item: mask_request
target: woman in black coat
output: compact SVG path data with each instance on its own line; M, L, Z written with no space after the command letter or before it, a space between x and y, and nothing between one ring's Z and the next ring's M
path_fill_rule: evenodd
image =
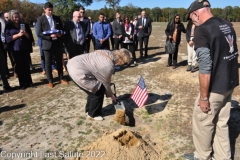
M171 39L170 40L176 43L176 48L174 53L173 54L169 54L168 63L167 67L172 66L174 70L177 66L177 62L178 50L181 39L181 32L186 33L186 30L184 26L181 22L180 20L180 16L177 14L176 13L173 20L169 22L165 31L167 37L166 41L167 40Z
M29 26L21 21L19 12L15 10L11 10L9 13L9 21L6 26L5 29L5 35L7 44L13 55L14 60L16 64L15 65L15 70L18 76L19 84L21 89L25 89L27 87L34 87L32 80L29 66L30 58L30 53L32 50L32 43L33 39L31 30ZM20 26L20 24L25 27L24 28Z
M130 20L128 16L125 16L124 19L123 25L121 27L122 34L123 40L123 48L129 49L132 54L132 64L133 62L136 67L137 65L136 59L135 48L133 42L134 26L131 22L130 24Z

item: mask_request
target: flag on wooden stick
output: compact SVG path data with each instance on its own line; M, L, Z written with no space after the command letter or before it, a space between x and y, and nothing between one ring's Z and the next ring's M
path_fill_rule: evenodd
M148 99L148 94L147 92L145 83L143 77L141 76L139 81L133 92L131 96L131 100L132 98L133 100L137 105L139 108L143 107L146 102Z

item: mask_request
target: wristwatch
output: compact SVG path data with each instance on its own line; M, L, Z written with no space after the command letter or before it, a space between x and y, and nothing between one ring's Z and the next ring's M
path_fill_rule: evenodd
M200 96L200 100L203 101L208 101L208 98L201 98Z

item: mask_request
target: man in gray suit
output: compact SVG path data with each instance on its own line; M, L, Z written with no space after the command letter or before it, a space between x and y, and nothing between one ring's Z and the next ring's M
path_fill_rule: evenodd
M141 18L139 18L137 22L136 27L138 31L138 35L140 48L140 58L143 58L143 43L144 41L145 49L145 57L149 56L148 55L148 42L150 34L151 34L152 28L151 20L147 17L146 16L146 12L143 10L141 13Z
M73 14L73 19L69 21L67 21L64 25L64 29L66 32L64 39L64 41L66 49L68 59L72 58L73 57L84 53L85 46L84 48L85 35L83 31L83 27L80 24L80 16L81 18L79 11L74 11Z
M115 45L114 49L117 50L119 49L119 44L121 43L122 39L122 34L121 27L123 24L122 25L121 15L120 13L116 13L116 18L113 22L112 28L114 41L114 47Z

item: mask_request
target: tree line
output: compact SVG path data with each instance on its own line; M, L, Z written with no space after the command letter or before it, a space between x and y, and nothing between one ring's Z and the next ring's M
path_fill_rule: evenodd
M181 18L181 21L186 21L187 9L185 8L161 8L157 7L151 8L142 8L134 5L130 3L126 6L121 6L115 5L121 1L119 0L106 0L106 2L110 7L105 6L96 10L91 10L86 8L86 16L91 16L94 21L98 21L98 15L100 12L104 13L108 20L108 21L112 21L115 17L115 13L118 12L122 15L128 15L132 20L135 16L140 15L142 10L145 10L147 14L153 22L168 22L173 18L175 14L179 14ZM15 9L21 13L23 18L25 22L31 25L35 22L37 18L43 14L43 4L33 3L27 0L0 0L0 11L6 12ZM54 14L61 16L63 21L70 20L72 16L73 11L78 10L80 6L87 6L94 2L92 0L49 0L54 6ZM214 16L218 16L231 22L240 22L240 7L236 6L232 7L233 6L227 6L224 8L212 8L212 12ZM117 2L114 5L113 1ZM97 1L102 1L100 0L94 0Z

